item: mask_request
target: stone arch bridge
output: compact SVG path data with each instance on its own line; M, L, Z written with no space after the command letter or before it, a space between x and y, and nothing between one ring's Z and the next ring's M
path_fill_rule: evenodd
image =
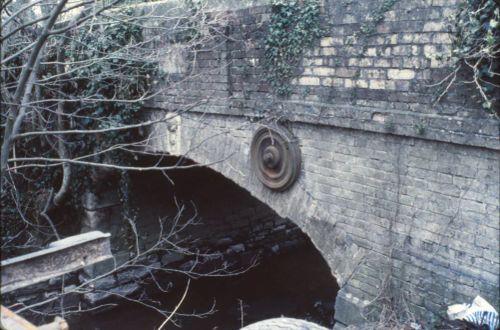
M348 2L325 0L322 4L322 22L327 34L306 51L300 65L300 72L292 82L292 94L285 98L277 97L266 83L264 65L264 41L272 8L266 1L234 4L228 29L230 38L197 52L195 69L198 74L148 102L145 112L151 119L170 117L167 122L153 125L147 150L163 154L179 155L208 166L241 186L280 215L293 221L310 237L329 265L341 289L336 301L336 319L341 325L363 322L368 306L377 305L381 298L390 297L405 302L408 310L428 320L445 311L445 305L470 301L478 293L496 305L499 300L499 157L498 122L485 114L474 100L475 91L469 87L452 88L441 104L433 104L437 89L427 87L443 78L450 70L448 63L439 61L437 54L450 52L451 38L443 18L457 9L457 1L419 0L399 1L385 16L375 35L366 38L363 45L346 41L376 8L378 1L358 1ZM284 132L285 140L296 146L301 161L296 180L285 190L270 189L259 180L258 169L252 162L252 141L261 127ZM165 59L165 70L177 73L183 70L183 59ZM201 100L200 105L187 111L182 110L188 105Z

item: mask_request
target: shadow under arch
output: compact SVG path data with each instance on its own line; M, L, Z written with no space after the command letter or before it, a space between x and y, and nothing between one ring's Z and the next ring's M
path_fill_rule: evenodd
M201 222L190 233L200 244L221 252L228 258L244 266L255 256L259 256L260 262L258 266L241 275L228 278L203 278L194 282L191 291L193 296L183 307L185 313L189 313L189 308L200 310L215 299L220 307L218 313L204 320L185 320L185 329L215 328L220 329L233 329L241 324L241 314L245 324L283 315L292 317L308 319L329 327L333 326L335 298L339 289L336 280L324 258L304 232L291 220L280 217L267 205L251 195L247 190L215 170L205 167L196 167L187 169L174 169L164 173L155 171L131 174L131 199L137 210L139 231L147 234L148 227L156 218L173 213L176 203L192 203ZM141 165L159 164L166 166L175 164L190 165L194 163L190 160L166 156L149 156L140 158Z

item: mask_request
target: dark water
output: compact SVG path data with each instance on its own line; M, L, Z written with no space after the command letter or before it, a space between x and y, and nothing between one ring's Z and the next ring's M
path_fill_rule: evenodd
M333 306L338 287L323 259L311 244L299 250L275 257L242 275L233 277L200 279L192 281L186 298L179 311L186 314L208 311L214 302L216 311L212 314L203 318L187 317L178 318L177 323L182 329L195 330L231 330L240 328L241 304L243 308L243 323L247 325L257 321L282 315L308 319L329 327L333 326ZM72 330L150 330L157 329L165 318L157 312L139 305L126 303L110 311L94 314L87 314L78 319L70 320ZM156 297L167 306L173 306L182 292L178 292L174 294ZM170 324L162 329L179 329L175 325Z

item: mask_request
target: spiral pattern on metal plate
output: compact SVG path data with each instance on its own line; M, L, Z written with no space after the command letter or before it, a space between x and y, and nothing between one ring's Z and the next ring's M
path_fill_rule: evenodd
M299 176L301 164L300 150L297 141L289 131L282 127L278 126L263 126L256 131L253 138L251 146L251 160L253 168L258 178L264 185L273 190L279 191L283 191L289 188Z

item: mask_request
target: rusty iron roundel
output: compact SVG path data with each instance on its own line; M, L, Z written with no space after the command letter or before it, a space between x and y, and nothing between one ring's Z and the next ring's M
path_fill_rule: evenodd
M297 141L289 131L282 127L276 126L258 128L254 135L251 146L251 160L253 168L258 178L264 185L273 190L279 191L283 191L290 187L295 181L299 175L301 165L300 150Z

